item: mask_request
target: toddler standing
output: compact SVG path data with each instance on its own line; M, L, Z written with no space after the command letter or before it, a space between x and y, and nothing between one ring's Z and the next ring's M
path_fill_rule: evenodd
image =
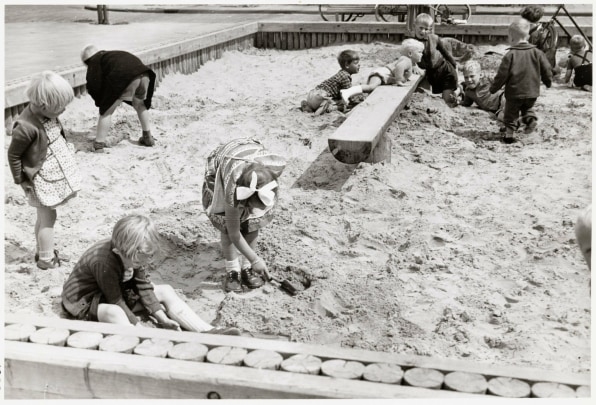
M58 116L63 113L66 107L74 98L74 93L70 84L59 75L51 71L45 71L32 80L26 92L30 103L16 120L12 133L12 138L8 151L8 163L15 183L22 187L28 199L28 203L38 211L34 231L36 242L35 260L38 268L45 270L60 266L60 258L57 250L54 250L54 228L57 216L56 208L75 196L80 189L80 178L74 155L74 146L66 141L64 130Z
M504 121L506 129L506 134L502 140L506 143L515 143L514 133L517 128L516 122L521 114L521 123L525 125L524 133L528 134L534 131L537 125L537 116L532 109L540 93L540 84L541 80L549 89L552 81L552 73L550 65L544 54L533 45L528 43L530 25L528 21L522 18L510 24L508 32L510 42L512 46L503 58L489 91L495 95L504 85L506 102L504 113Z
M344 107L342 103L341 90L352 87L352 80L351 75L358 73L360 68L360 58L357 52L350 50L344 50L339 55L337 59L341 68L336 74L322 82L309 92L306 100L301 101L301 109L305 112L315 112L316 115L337 110Z
M86 45L81 52L81 60L87 65L86 84L87 90L99 108L100 115L97 126L97 134L93 146L94 152L103 152L106 145L106 140L111 124L111 117L115 110L123 101L133 106L137 113L142 129L142 135L138 141L140 145L151 146L155 143L150 130L150 119L148 110L151 106L151 100L154 92L156 75L149 67L145 66L139 58L125 51L100 51L93 45Z

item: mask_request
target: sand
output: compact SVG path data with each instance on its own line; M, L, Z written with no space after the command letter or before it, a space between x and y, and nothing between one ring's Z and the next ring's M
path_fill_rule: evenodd
M84 180L79 196L57 211L56 248L72 260L56 270L40 271L33 262L35 213L5 168L5 312L61 317L60 291L77 258L90 244L109 235L116 220L129 213L143 213L156 220L169 251L155 263L150 273L154 283L170 283L199 315L218 326L237 326L248 331L283 336L293 341L574 372L590 371L590 273L575 242L573 226L579 211L591 201L591 94L556 83L538 99L539 129L534 134L521 136L522 142L508 145L499 142L498 126L488 113L474 107L450 109L437 98L418 92L387 132L392 141L391 163L345 165L333 159L327 148L327 138L346 118L338 112L315 117L297 109L307 90L337 71L335 55L346 47L333 46L322 49L283 51L250 49L243 52L229 52L190 75L169 74L158 87L151 112L157 144L153 149L137 146L141 130L133 109L125 105L116 111L106 154L89 153L98 113L89 95L75 100L61 118L77 148L77 161ZM310 282L310 287L293 297L273 285L240 294L222 292L223 263L218 234L204 214L200 199L206 155L220 143L239 137L257 137L272 151L286 156L288 164L280 180L281 192L275 220L263 231L257 248L275 276ZM349 45L362 54L361 70L353 82L363 82L373 68L391 60L394 45L378 43ZM497 66L498 56L484 59L485 66Z

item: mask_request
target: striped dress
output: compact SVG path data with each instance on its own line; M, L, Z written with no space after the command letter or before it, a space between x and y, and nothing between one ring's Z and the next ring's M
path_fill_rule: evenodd
M221 231L226 232L225 215L225 206L238 206L235 196L236 183L246 166L258 160L270 163L265 165L279 174L285 166L285 161L282 163L268 159L271 155L259 141L248 138L243 138L231 141L216 148L207 158L202 194L203 207L213 225ZM244 208L241 217L241 232L253 232L267 225L273 218L273 205L262 210Z

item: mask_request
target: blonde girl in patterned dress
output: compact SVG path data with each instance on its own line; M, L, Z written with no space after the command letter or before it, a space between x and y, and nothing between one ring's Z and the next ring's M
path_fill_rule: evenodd
M8 161L15 184L19 184L23 189L30 205L37 209L37 217L34 230L36 241L36 251L35 258L38 268L44 270L61 266L58 251L54 249L54 227L57 215L56 208L75 196L80 189L80 180L74 156L74 147L66 141L63 128L58 118L75 96L71 85L59 75L51 71L45 71L32 80L26 92L30 103L19 116L13 127L12 138L8 151Z
M242 292L242 285L251 288L258 288L264 284L263 277L269 281L268 267L262 258L255 252L259 230L272 221L279 188L276 180L285 168L285 160L279 156L269 153L259 141L252 139L236 139L218 147L208 156L203 187L203 206L211 222L221 233L221 244L226 263L226 276L224 280L224 291Z

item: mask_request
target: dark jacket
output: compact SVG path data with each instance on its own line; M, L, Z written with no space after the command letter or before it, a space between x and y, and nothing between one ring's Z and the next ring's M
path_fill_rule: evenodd
M125 51L100 51L84 62L87 64L86 84L87 90L95 102L95 106L99 107L100 116L104 114L122 94L127 87L132 81L143 73L148 73L150 80L149 87L145 101L145 105L147 109L151 108L151 101L155 86L156 75L150 68L143 64L139 58L132 54Z
M40 169L46 158L49 140L42 123L36 115L31 110L29 105L19 116L13 126L12 139L8 151L8 163L15 183L20 184L25 181L31 181ZM64 131L60 123L62 137L64 137Z
M435 34L429 34L426 40L417 38L414 36L413 38L423 43L425 47L423 53L421 62L417 65L422 69L429 70L437 69L444 59L454 67L456 67L456 61L444 45L440 38Z
M496 75L490 88L490 93L495 93L505 84L505 98L537 98L540 94L540 84L541 80L549 88L552 82L552 72L551 67L544 53L529 43L520 43L509 48L509 52L504 56L499 67Z

